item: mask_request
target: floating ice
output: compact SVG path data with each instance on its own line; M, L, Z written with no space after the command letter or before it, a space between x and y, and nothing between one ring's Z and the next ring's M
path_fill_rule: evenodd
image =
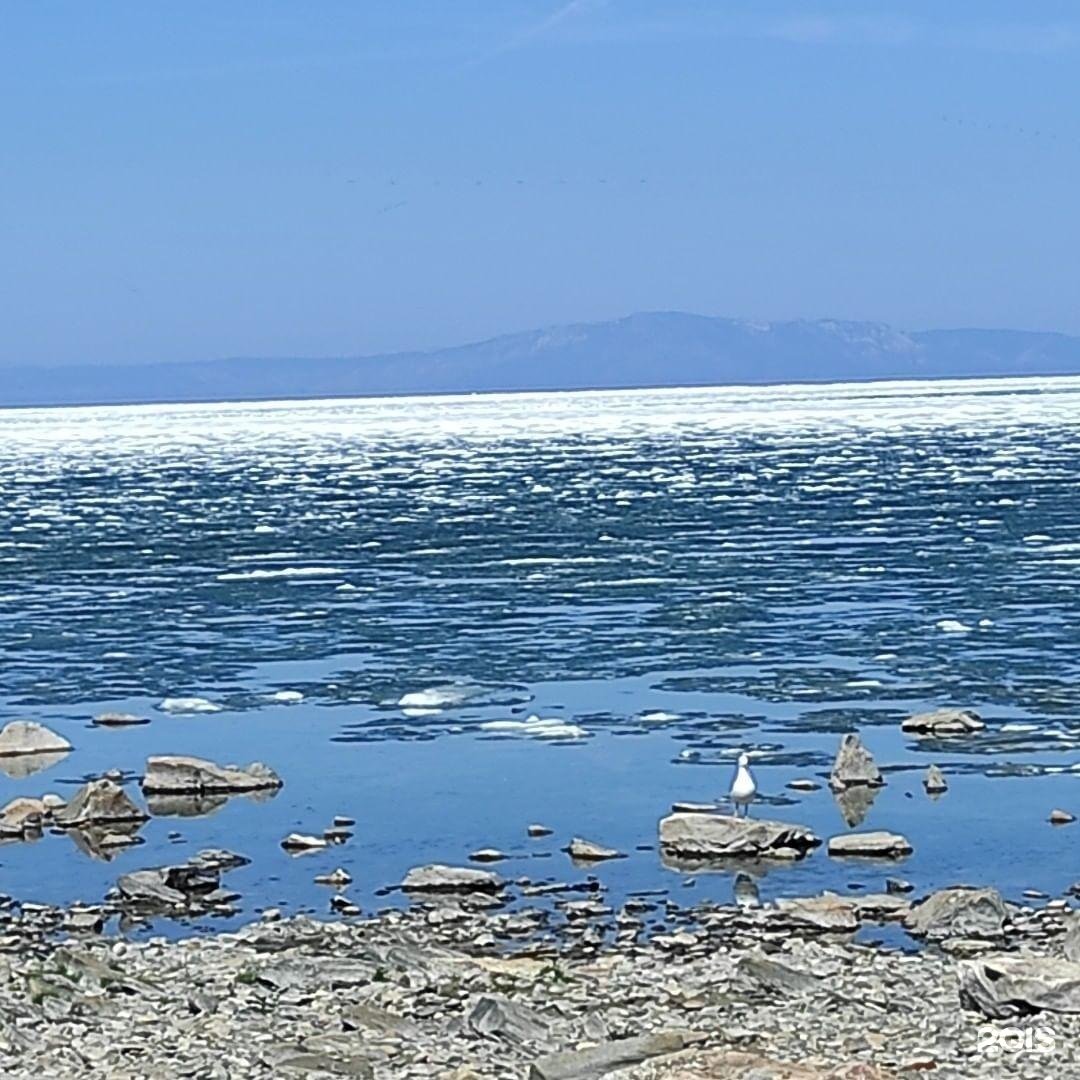
M342 576L347 572L341 569L330 567L287 567L273 570L265 569L257 569L240 572L228 572L217 575L217 581L250 581L272 579L285 579L327 576Z
M214 713L222 711L222 706L201 697L166 697L157 707L161 711L173 714L187 714Z
M286 704L294 704L302 702L305 699L303 693L293 690L280 690L271 695L271 699L276 702Z
M574 739L587 737L589 733L586 729L558 718L543 718L533 715L524 721L508 720L489 721L479 725L483 731L511 734L519 734L531 737L546 739Z

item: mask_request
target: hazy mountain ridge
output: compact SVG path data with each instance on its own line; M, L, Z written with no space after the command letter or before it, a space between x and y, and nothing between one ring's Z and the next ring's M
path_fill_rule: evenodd
M1044 332L968 329L905 332L882 323L828 320L765 323L670 312L651 312L605 322L568 324L496 337L484 341L437 350L355 358L241 358L187 363L0 369L0 406L251 399L527 390L589 389L646 386L735 384L1080 373L1080 337Z

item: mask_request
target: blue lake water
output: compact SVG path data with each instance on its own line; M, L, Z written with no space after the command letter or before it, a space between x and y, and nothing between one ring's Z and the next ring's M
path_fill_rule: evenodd
M1019 380L18 411L0 411L0 720L37 719L65 735L76 749L31 776L0 774L0 798L60 792L114 767L136 780L149 753L190 753L224 762L267 761L286 783L272 800L230 799L203 817L152 817L138 845L105 862L60 835L0 847L0 891L45 902L99 899L118 874L224 845L254 860L230 876L246 918L265 905L326 911L330 893L311 879L340 865L355 879L347 894L367 910L397 901L375 893L420 862L462 863L479 846L505 849L504 875L575 880L583 876L559 849L575 834L623 849L630 857L592 870L614 893L667 887L678 901L731 898L730 876L665 868L655 848L657 822L675 800L711 801L728 789L734 757L747 749L766 801L754 813L799 822L827 837L850 827L829 791L789 792L789 779L826 776L841 733L857 729L889 777L860 827L903 831L916 853L899 865L837 862L822 850L761 880L764 897L861 886L877 890L895 872L926 889L958 881L995 883L1014 899L1028 886L1058 894L1079 876L1080 826L1049 827L1052 807L1080 812L1080 379ZM989 729L962 742L921 742L899 733L907 713L950 703L979 709ZM358 821L350 843L298 859L278 847L288 831L321 832L338 813ZM146 714L148 726L111 730L89 726L106 709ZM206 698L219 712L172 716L159 703L176 696ZM931 761L943 767L951 789L936 801L922 793L921 773ZM529 822L550 824L552 838L527 840Z

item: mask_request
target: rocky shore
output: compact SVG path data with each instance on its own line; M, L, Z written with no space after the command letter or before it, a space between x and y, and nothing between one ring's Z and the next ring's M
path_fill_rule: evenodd
M493 847L472 852L472 866L418 865L381 893L400 905L366 913L349 898L350 875L340 868L315 879L333 890L327 920L268 912L241 930L170 940L123 936L151 920L195 920L237 912L228 874L248 859L229 850L204 850L180 863L125 872L99 904L60 908L0 900L0 1075L8 1078L225 1079L279 1076L539 1080L874 1080L927 1073L943 1077L1080 1077L1080 917L1072 910L1080 883L1058 898L1037 895L1038 907L1008 903L995 889L958 886L919 896L909 882L882 874L883 891L782 898L762 905L753 872L803 860L824 842L800 824L725 814L710 804L676 803L658 825L657 846L665 865L688 872L723 870L734 877L734 903L682 906L664 889L625 896L617 907L594 868L624 853L577 836L564 849L579 872L573 880L504 878L492 867L505 857ZM283 782L267 765L223 766L193 757L155 756L140 780L146 811L110 776L89 780L69 799L20 797L0 810L0 836L14 843L48 830L72 836L89 850L131 845L159 801L275 791ZM830 857L878 860L884 870L913 849L904 836L879 830L832 836L825 847ZM841 795L881 786L885 779L857 735L844 736L828 784ZM0 751L61 753L58 736L23 722L0 731ZM297 852L347 841L353 819L338 816L321 836L291 833L281 847ZM914 718L926 728L977 724L971 712L943 711ZM529 837L549 836L546 825L531 824ZM945 782L929 772L927 793Z
M0 1075L13 1078L246 1078L278 1076L494 1078L656 1080L869 1080L926 1073L944 1077L1080 1077L1080 923L1064 898L1035 909L1010 906L992 889L949 889L915 901L892 893L852 898L829 895L766 904L682 908L664 896L635 898L613 911L596 880L573 884L485 883L485 870L418 867L409 908L338 920L282 919L274 911L236 933L134 942L99 933L109 908L68 911L9 901L0 916ZM904 928L917 952L872 941L887 923ZM193 875L162 886L182 897L217 883L213 869L201 881ZM226 865L228 852L197 857L203 868Z

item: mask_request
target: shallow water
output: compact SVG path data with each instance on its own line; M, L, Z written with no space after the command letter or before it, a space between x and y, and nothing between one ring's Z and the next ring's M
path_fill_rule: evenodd
M27 900L97 900L119 873L224 845L254 858L227 880L242 893L244 917L269 904L326 911L329 893L311 878L340 864L355 878L348 895L367 908L396 900L374 894L420 861L462 862L473 848L495 845L515 855L500 872L573 881L582 876L559 850L574 833L623 849L630 857L594 870L615 892L670 887L678 900L730 897L730 876L665 869L654 849L657 820L675 800L710 801L727 789L734 757L746 747L767 802L755 812L804 823L826 837L849 827L830 793L786 791L788 779L827 774L840 733L858 729L889 775L863 826L903 831L916 849L903 864L849 864L817 854L762 879L763 896L881 885L891 872L927 888L962 880L1059 893L1076 878L1076 827L1050 828L1045 819L1054 806L1080 812L1080 506L1080 379L1028 380L17 411L0 412L0 717L44 720L76 744L72 754L27 777L0 776L0 797L61 791L110 767L138 776L149 753L193 753L224 762L267 761L286 780L272 800L230 799L207 816L152 818L143 844L102 862L59 835L0 849L0 889ZM901 736L898 721L909 712L950 703L978 708L990 727L972 740L932 743ZM337 813L358 819L349 844L295 859L277 846L288 831L320 832ZM105 709L145 713L153 723L114 731L88 726ZM933 802L922 793L920 771L933 760L945 769L951 790ZM220 711L173 715L157 707L174 697L203 697ZM525 839L532 820L556 829L548 840Z

